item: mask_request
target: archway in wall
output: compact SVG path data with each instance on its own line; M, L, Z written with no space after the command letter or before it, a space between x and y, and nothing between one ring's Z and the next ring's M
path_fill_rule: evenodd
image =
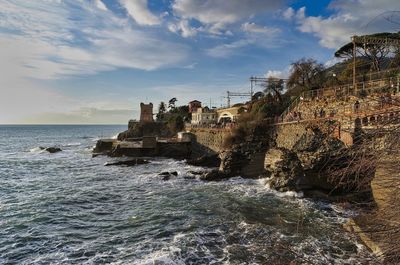
M218 123L222 123L223 122L227 123L228 122L232 122L233 120L233 115L231 113L227 112L223 112L218 119Z

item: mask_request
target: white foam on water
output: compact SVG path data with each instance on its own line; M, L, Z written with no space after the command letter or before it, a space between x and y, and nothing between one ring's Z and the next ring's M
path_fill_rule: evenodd
M68 147L79 146L82 144L79 142L71 142L73 143L68 143L64 145L61 146Z
M155 265L153 264L162 265L185 265L184 261L182 260L173 260L175 259L171 257L169 250L160 250L149 254L143 258L135 261L131 264L136 265Z
M40 153L45 152L43 151L45 150L40 147L36 147L31 149L30 148L29 152L34 153Z

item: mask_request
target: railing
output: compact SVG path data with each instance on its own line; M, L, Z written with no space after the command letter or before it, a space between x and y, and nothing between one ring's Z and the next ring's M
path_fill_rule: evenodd
M301 100L301 96L297 96L296 98L291 101L289 105L285 110L279 117L278 123L279 122L284 122L285 117L297 107Z

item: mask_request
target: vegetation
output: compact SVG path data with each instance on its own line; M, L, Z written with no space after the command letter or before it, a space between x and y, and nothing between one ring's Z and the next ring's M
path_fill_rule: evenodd
M289 77L288 84L287 83L289 89L298 93L302 91L316 89L320 88L324 84L325 78L324 72L325 68L322 64L311 58L305 59L307 58L303 58L291 64L292 69Z
M165 102L160 102L158 109L158 113L156 114L156 118L158 122L165 122L170 130L175 133L184 130L184 122L190 122L191 118L189 111L189 107L186 105L180 106L176 106L177 98L173 97L168 102L168 111Z
M349 59L353 58L354 52L356 53L356 56L360 56L366 60L371 71L381 71L384 66L385 59L390 56L392 57L395 52L394 47L384 42L378 44L372 43L360 44L362 43L356 43L355 48L356 50L354 51L354 46L352 42L350 42L343 46L335 52L335 57ZM365 37L378 38L382 38L400 40L400 33L378 33L369 35L365 35Z

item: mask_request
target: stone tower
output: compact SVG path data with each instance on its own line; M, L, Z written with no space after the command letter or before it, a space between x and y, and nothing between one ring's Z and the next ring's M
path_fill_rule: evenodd
M140 122L143 123L153 122L153 104L151 103L147 104L141 103L140 106L141 107Z

